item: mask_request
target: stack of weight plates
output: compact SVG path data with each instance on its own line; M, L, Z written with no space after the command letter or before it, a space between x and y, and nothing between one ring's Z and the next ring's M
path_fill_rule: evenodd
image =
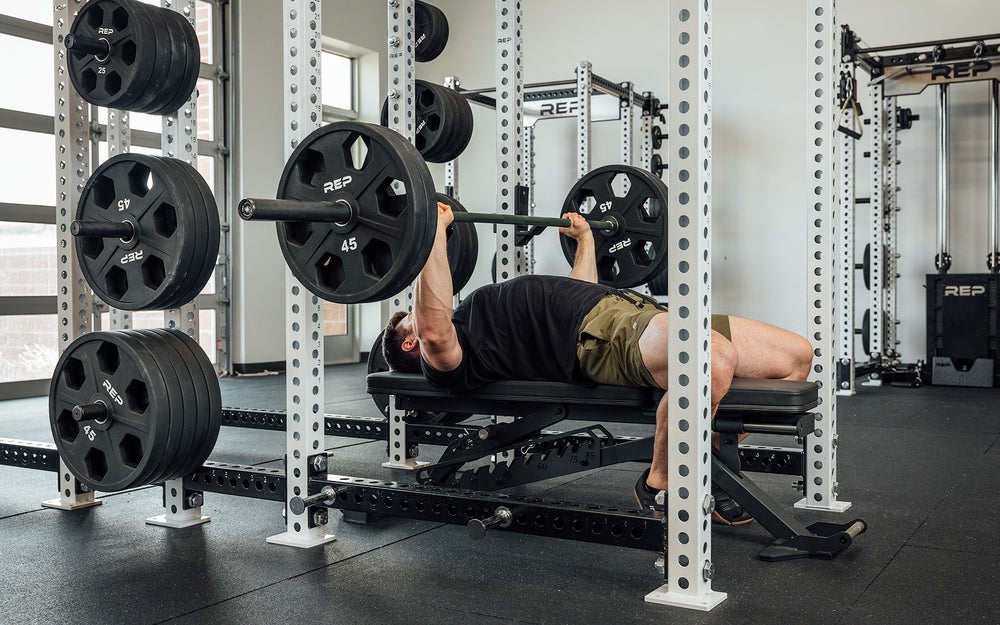
M418 62L426 62L436 59L443 51L447 43L449 34L449 26L445 15L441 10L434 6L418 0L414 7L415 34L414 59Z
M112 492L177 478L193 472L202 466L214 447L221 424L221 396L217 377L205 353L195 341L179 331L158 329L89 333L78 338L67 347L57 364L49 392L50 425L57 450L71 472L82 483L94 490ZM100 407L97 415L87 416L79 407Z
M415 145L427 162L442 163L450 161L458 157L468 145L473 131L473 115L468 101L455 90L422 80L415 80ZM381 110L381 125L389 126L389 105L386 99Z
M78 13L65 40L68 51L68 68L72 84L82 98L95 105L157 115L173 114L191 96L198 78L200 63L200 48L197 35L192 25L180 13L132 0L89 0ZM87 44L97 44L99 50L83 51Z
M217 206L205 180L193 167L177 159L128 153L114 156L97 168L83 189L76 213L76 220L83 222L126 222L132 226L134 234L130 238L77 237L76 252L84 276L95 293L110 306L125 310L155 310L175 308L190 301L204 288L216 264L220 239L220 224Z

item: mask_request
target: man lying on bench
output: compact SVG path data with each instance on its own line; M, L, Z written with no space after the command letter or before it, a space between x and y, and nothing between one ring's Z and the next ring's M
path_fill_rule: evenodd
M413 313L397 312L390 319L383 342L384 357L393 371L423 374L431 385L459 392L500 380L546 380L667 389L668 381L668 317L663 307L648 297L598 284L594 239L587 221L576 213L566 213L573 225L559 230L578 244L572 270L568 277L527 275L476 289L453 311L453 292L446 250L446 229L453 219L451 207L438 202L438 223L433 249L416 282ZM813 349L804 337L760 322L722 315L712 315L711 377L712 416L735 378L805 380L811 366ZM642 509L661 509L656 493L667 488L667 395L657 406L652 463L635 485L635 495ZM752 520L734 500L713 485L714 521L730 525L743 524Z

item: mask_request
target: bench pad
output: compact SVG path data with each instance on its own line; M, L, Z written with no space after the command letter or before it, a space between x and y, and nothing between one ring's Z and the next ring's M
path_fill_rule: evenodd
M456 393L432 387L422 375L392 372L379 372L367 375L367 389L369 393L447 398L465 395L492 401L520 401L546 403L590 404L611 407L627 407L653 411L663 392L659 389L638 388L604 385L590 385L543 381L501 381L492 383L466 393ZM802 413L812 409L818 404L818 386L811 382L735 378L719 409L752 412Z

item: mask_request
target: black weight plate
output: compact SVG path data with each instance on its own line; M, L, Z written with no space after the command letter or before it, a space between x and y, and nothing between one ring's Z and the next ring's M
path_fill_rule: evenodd
M617 288L625 288L645 284L666 268L668 227L667 209L668 193L666 185L658 178L647 171L627 165L610 165L595 169L581 178L569 191L561 212L578 212L589 220L617 220L621 226L615 231L593 230L599 282ZM567 261L573 265L577 243L569 237L560 234L560 242ZM621 176L625 176L631 182L627 194L621 196Z
M173 479L188 474L201 465L205 458L201 456L204 441L209 435L211 424L211 400L209 387L202 369L189 350L187 342L180 340L177 336L184 336L183 331L160 328L147 331L150 335L172 352L171 360L186 386L193 403L190 409L185 412L186 435L181 447L176 454L175 459L164 479Z
M219 210L211 190L207 182L195 168L184 164L184 168L192 180L194 185L199 189L202 200L197 207L204 211L207 223L206 230L208 237L203 253L203 263L191 284L192 289L185 301L189 301L200 294L215 271L218 261L221 238L221 228Z
M389 371L390 369L384 357L382 347L385 330L379 333L368 355L367 374ZM384 416L389 417L389 394L372 393L371 396L374 402Z
M149 104L148 113L156 115L163 115L174 112L165 110L177 95L186 76L188 65L188 53L189 41L181 23L184 19L178 20L179 14L169 9L160 9L157 14L169 35L171 61L166 80L155 100Z
M200 43L195 29L185 17L175 11L165 9L163 16L165 21L173 23L176 27L175 35L179 36L180 47L177 61L180 61L181 73L175 84L173 90L169 92L160 107L151 112L157 115L166 115L175 113L191 96L196 86L200 69L201 56Z
M176 181L187 186L192 198L190 204L184 208L199 225L200 236L193 254L189 280L184 281L184 290L174 298L173 305L178 306L189 302L200 293L207 283L217 263L221 234L220 220L217 206L210 188L196 168L178 159L167 159L172 167L177 173Z
M668 271L664 270L650 280L647 284L651 295L658 296L665 296L669 295L668 288Z
M653 126L651 132L651 141L653 149L661 149L663 142L667 137L662 133L662 129L658 126Z
M436 88L436 84L417 79L414 83L414 144L423 158L429 162L440 162L434 159L438 144L442 137L450 128L446 122L452 113L442 95ZM381 118L382 125L388 127L388 98L383 103Z
M398 153L408 170L422 173L417 178L416 184L421 188L414 194L429 198L427 207L430 217L417 224L419 236L411 243L415 256L421 263L421 269L430 253L430 248L421 248L421 241L430 241L432 248L437 229L437 212L434 183L426 164L419 152L401 135L392 130L385 134L389 142L396 144ZM393 295L405 289L412 283L419 271L414 272L400 272L397 279L392 285L393 289L388 291L389 295Z
M449 34L449 26L445 14L438 8L418 0L414 7L414 20L415 24L414 33L415 40L414 49L414 59L418 62L426 62L436 59L444 49L447 43Z
M205 249L209 241L208 218L202 205L203 201L200 191L188 175L191 168L177 159L166 157L160 157L162 164L171 176L171 182L178 187L178 202L175 207L179 220L193 224L194 242L190 255L186 258L187 266L183 274L179 274L173 290L164 292L163 297L150 307L166 309L176 308L190 301L192 289L198 288L199 273L204 262Z
M147 350L135 348L123 332L94 332L79 337L66 348L58 362L50 385L49 398L50 425L57 449L74 476L91 489L111 492L146 484L145 478L155 470L161 459L170 424L170 410L168 393L161 371ZM75 421L72 416L73 406L91 403L98 399L110 408L110 417L105 424Z
M144 12L152 27L152 36L149 43L155 49L155 61L147 83L143 90L129 107L129 110L137 112L147 112L151 104L161 96L164 86L169 78L170 68L173 52L171 48L171 34L160 15L163 10L158 7L142 4L138 4L135 10Z
M870 290L871 274L871 246L869 242L864 248L862 268L863 281L866 289Z
M180 467L183 474L195 471L204 463L214 449L222 425L222 406L221 393L218 377L208 356L196 341L178 330L160 330L164 335L177 346L180 351L186 354L193 378L197 381L197 387L206 391L207 401L199 400L201 408L199 412L201 427L198 442L186 466Z
M657 177L662 179L662 175L664 170L665 169L663 165L661 156L658 154L654 154L651 158L650 171Z
M414 88L414 103L415 145L423 158L428 162L443 163L454 159L465 149L471 139L472 112L467 100L451 89L422 80L416 80ZM389 127L388 99L383 102L380 117L382 126Z
M465 150L471 139L473 128L473 118L471 107L466 98L454 90L442 86L438 86L445 98L450 101L449 114L446 125L448 132L444 141L439 142L439 154L435 155L436 160L431 162L446 162L456 159Z
M96 56L67 50L67 67L73 87L83 99L93 104L126 110L143 92L152 74L156 59L156 47L153 38L153 26L141 4L132 0L91 0L79 11L70 28L72 36L107 40L111 46L111 52L105 60L99 60Z
M114 222L131 221L138 225L138 236L126 243L118 239L91 237L78 237L76 243L77 256L86 279L96 293L111 306L125 310L154 309L177 290L178 282L187 279L196 239L196 224L184 218L181 202L190 202L185 189L174 181L174 170L160 158L134 154L119 154L105 161L92 175L82 191L76 214L77 220Z
M196 437L199 396L197 386L192 383L190 374L185 362L172 345L167 343L161 335L162 329L131 330L151 352L156 353L163 370L169 369L176 378L180 387L184 406L182 415L176 409L172 415L172 427L175 423L179 436L177 445L169 456L169 461L164 463L160 474L152 483L162 482L177 477L177 468L182 459L190 455L192 444Z
M455 159L463 152L471 139L473 118L470 105L466 99L454 90L440 85L433 85L433 90L437 92L443 104L442 132L433 149L423 155L430 162L444 163Z
M325 300L341 303L356 303L381 300L399 291L399 284L409 284L420 271L432 247L436 223L436 206L433 200L433 179L416 150L397 134L383 127L355 122L337 122L317 129L303 140L290 157L281 176L277 196L282 199L342 201L352 206L353 216L344 224L311 222L277 222L276 227L282 252L293 274L313 293ZM365 160L355 165L351 152L363 145ZM403 189L398 192L393 190L394 181L402 183Z
M478 236L474 222L454 222L447 228L447 255L452 279L453 291L456 295L467 284L473 273L478 255ZM447 195L440 193L436 193L437 201L451 206L453 212L468 212L465 208L456 200Z
M862 329L861 333L862 345L864 353L869 356L871 355L870 345L871 331L871 318L870 309L866 309L863 316Z
M169 430L157 471L147 478L148 483L157 483L176 477L175 473L180 454L186 453L195 423L190 423L192 414L196 414L196 399L186 368L174 349L163 342L159 337L144 330L128 330L123 337L133 343L138 343L152 354L165 380L170 400Z

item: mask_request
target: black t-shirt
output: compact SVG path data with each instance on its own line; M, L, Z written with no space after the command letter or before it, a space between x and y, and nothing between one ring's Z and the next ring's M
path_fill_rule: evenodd
M611 288L607 286L564 277L536 275L529 275L475 289L455 310L452 318L463 353L463 360L456 369L446 372L438 371L421 360L422 370L427 380L436 387L463 390L500 380L548 380L568 382L573 378L577 334L584 317Z

